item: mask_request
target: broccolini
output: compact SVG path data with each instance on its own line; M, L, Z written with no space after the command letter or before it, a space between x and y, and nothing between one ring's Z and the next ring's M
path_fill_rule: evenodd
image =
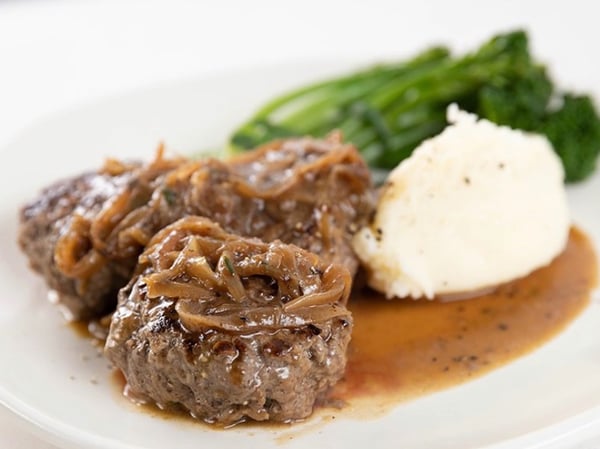
M445 113L448 104L455 102L462 108L497 123L547 135L564 164L567 182L582 180L593 172L600 149L600 119L590 97L559 93L548 77L544 66L534 61L529 51L528 38L524 31L515 31L493 37L474 52L456 58L444 47L431 48L404 62L379 65L359 72L304 87L270 101L232 135L229 145L235 150L249 149L276 138L301 135L323 136L333 129L340 129L348 140L356 145L372 168L390 170L410 154L421 141L438 133L446 126Z

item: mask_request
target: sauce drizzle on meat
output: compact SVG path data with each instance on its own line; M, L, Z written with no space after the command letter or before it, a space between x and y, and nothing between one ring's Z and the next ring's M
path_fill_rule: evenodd
M371 291L357 291L350 299L349 306L354 318L354 326L345 376L334 388L330 398L358 407L346 407L339 409L326 408L312 417L311 422L324 417L351 415L361 418L375 417L404 401L462 383L484 374L534 350L556 335L580 315L589 303L591 291L597 284L598 265L592 244L582 231L572 228L566 250L551 264L522 279L505 285L495 291L474 299L450 302L431 301L389 300ZM202 425L184 413L165 412L152 405L144 405L141 409L150 414L165 419L184 419L195 425ZM114 373L113 380L120 393L125 390L125 381L118 371ZM246 423L281 430L288 429L279 424Z

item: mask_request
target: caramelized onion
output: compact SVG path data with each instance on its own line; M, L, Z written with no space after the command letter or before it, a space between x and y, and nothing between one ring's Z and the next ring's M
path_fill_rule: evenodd
M306 153L303 157L298 157L298 151L286 151L286 146L305 145L299 141L290 140L286 141L276 141L268 143L251 152L239 155L230 160L229 164L239 176L233 178L232 182L235 189L241 195L254 198L269 199L277 198L295 186L299 184L299 179L322 172L321 167L328 166L333 167L328 176L337 176L339 172L334 167L345 166L350 161L360 159L353 146L341 144L341 134L333 132L329 135L323 144L329 145L329 151L324 152L317 141L312 148L311 145L301 149ZM308 203L315 203L314 193L307 191L304 196L304 201ZM249 173L244 172L252 166L251 180L249 183ZM296 194L296 200L303 201L302 195ZM364 190L364 186L356 186L358 192ZM269 163L260 164L261 159ZM273 180L274 172L278 178Z
M227 233L216 224L203 217L186 217L168 226L151 239L147 248L140 258L141 283L146 284L148 298L164 297L176 301L175 309L183 326L190 331L196 332L213 329L239 333L290 327L299 327L350 315L345 306L350 292L351 277L346 268L338 265L326 265L318 256L292 245L286 245L280 242L265 243L257 239L245 238Z
M171 297L180 297L187 298L185 297L206 298L212 296L211 292L199 285L185 282L179 282L170 280L168 281L159 281L150 277L148 278L144 278L144 282L147 284L148 290L148 297L155 298L160 296Z
M272 142L226 163L217 160L197 161L164 158L164 147L160 146L153 162L145 166L108 160L101 172L110 176L123 176L116 184L117 193L104 204L100 211L83 226L72 223L55 249L56 266L66 275L75 278L88 277L107 264L126 273L144 247L153 246L154 250L143 254L139 260L142 266L151 266L156 273L171 269L170 279L184 276L187 282L194 282L204 289L226 294L233 302L244 302L247 294L243 279L252 276L266 276L276 282L278 298L285 302L292 302L304 296L307 304L327 303L330 283L325 288L319 274L298 275L296 264L308 256L296 257L292 251L264 248L263 253L250 251L247 260L237 257L236 253L244 254L250 247L247 241L218 232L205 223L187 223L183 226L168 228L168 232L159 231L160 241L152 237L155 232L177 217L187 214L209 215L228 228L244 234L253 234L269 240L279 237L294 241L295 237L282 233L277 226L252 227L253 213L241 212L238 224L235 217L229 222L230 208L259 203L271 207L287 197L293 197L293 202L310 204L315 210L313 217L301 216L294 232L314 232L319 241L308 247L323 254L339 243L339 232L335 232L347 218L347 213L326 208L327 194L321 202L322 192L296 188L309 182L347 176L357 195L362 195L370 188L368 170L353 146L342 144L340 134L331 134L326 141L299 139ZM199 248L186 248L185 264L176 268L172 267L180 253L188 242L188 236L197 234L202 237ZM230 273L224 259L220 262L208 255L223 252L222 245L229 247L233 258L226 258L235 264L235 272ZM231 198L231 205L213 204L207 200L215 183L230 196L217 196L222 202ZM197 254L206 259L192 259ZM148 282L159 282L150 276ZM337 185L333 179L328 185Z
M230 296L236 302L242 302L246 297L246 292L239 277L236 273L233 264L233 257L229 251L224 251L219 260L217 265L219 274L223 280L223 285L225 285Z
M105 265L105 259L101 254L93 248L88 248L90 224L88 220L78 214L74 214L72 218L63 230L55 246L54 261L59 270L68 276L85 280Z
M311 324L322 323L335 318L343 318L349 315L348 311L344 306L337 304L332 304L308 307L294 312L285 312L282 308L270 307L258 307L253 309L236 312L232 311L219 315L209 315L194 307L199 301L187 299L178 301L175 307L181 322L188 331L201 332L207 329L218 329L234 333L276 330L284 328L302 327Z
M336 302L340 298L348 299L350 292L350 288L352 280L348 272L339 272L329 266L323 275L322 291L303 295L287 303L282 307L287 311L292 311L318 305L322 305Z
M150 235L137 225L154 212L143 205L150 201L153 190L151 182L162 174L182 164L184 159L164 159L164 146L160 144L154 160L146 166L121 162L114 159L108 159L99 173L111 176L121 176L131 173L133 182L123 186L118 194L106 202L94 218L86 218L75 213L65 226L54 248L54 260L58 269L66 276L83 281L87 280L105 266L108 259L125 258L137 255L139 249L149 241Z

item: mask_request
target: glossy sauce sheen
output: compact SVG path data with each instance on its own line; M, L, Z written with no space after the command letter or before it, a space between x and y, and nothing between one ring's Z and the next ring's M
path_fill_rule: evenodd
M326 407L313 418L317 424L347 413L366 418L376 417L401 401L456 385L483 374L533 350L564 329L589 304L591 291L596 284L598 268L594 249L585 234L573 227L565 251L548 266L538 270L523 279L503 285L493 292L473 299L450 302L419 300L387 300L382 296L368 290L354 293L349 305L354 317L354 327L345 377L332 391L328 404L346 404L351 406L336 410ZM199 424L185 413L167 413L152 405L142 405L142 410L165 419L180 418ZM118 371L112 376L120 392L127 392L124 376ZM285 425L268 423L267 427L277 430L286 429ZM293 439L297 434L283 434L283 440Z
M569 324L589 303L591 291L596 283L598 268L592 244L582 232L572 228L566 250L548 266L537 271L522 279L503 285L493 292L473 299L450 302L432 301L388 300L374 292L361 292L351 298L349 307L354 315L354 327L345 379L338 384L332 396L351 402L367 398L371 401L393 403L461 383L491 370L538 347Z

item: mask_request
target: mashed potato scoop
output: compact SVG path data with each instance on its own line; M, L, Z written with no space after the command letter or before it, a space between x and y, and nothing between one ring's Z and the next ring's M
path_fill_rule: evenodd
M548 263L564 249L568 236L570 223L562 165L545 137L502 127L460 110L455 104L448 108L449 126L437 136L425 141L405 160L391 172L383 188L373 221L354 236L353 246L367 270L369 285L389 297L428 297L481 290L524 276Z

